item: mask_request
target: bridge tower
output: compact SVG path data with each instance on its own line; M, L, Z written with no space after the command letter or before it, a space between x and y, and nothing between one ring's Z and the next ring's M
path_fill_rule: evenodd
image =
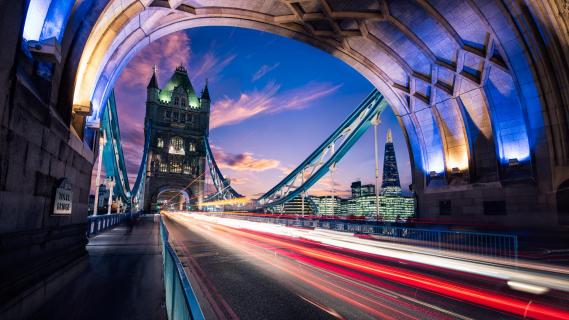
M186 202L186 207L195 208L196 204L202 200L204 191L205 150L203 142L209 131L210 99L207 83L201 93L201 97L197 96L192 85L185 66L179 65L163 89L159 88L155 69L147 88L145 131L151 130L149 136L150 142L147 157L146 177L144 193L144 210L148 211L157 209L157 202L162 194L183 208L182 202Z

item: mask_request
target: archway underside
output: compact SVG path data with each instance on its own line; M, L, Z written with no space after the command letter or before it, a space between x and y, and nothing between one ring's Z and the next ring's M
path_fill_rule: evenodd
M360 0L347 2L339 0L288 1L233 1L229 0L177 1L142 0L118 1L111 0L97 20L83 49L77 72L73 102L75 106L92 106L94 114L88 119L88 125L95 125L102 105L123 68L137 51L159 37L184 29L202 26L234 26L261 30L304 41L328 52L354 67L381 91L397 115L406 135L413 166L413 188L421 194L462 191L468 192L474 183L483 183L492 188L501 188L501 182L531 180L536 174L543 176L551 173L535 165L535 145L552 145L554 137L545 130L543 102L539 96L540 89L525 51L525 44L517 38L519 31L508 15L499 13L508 12L507 4L490 2L482 7L475 1L459 1L451 5L443 0L391 1Z

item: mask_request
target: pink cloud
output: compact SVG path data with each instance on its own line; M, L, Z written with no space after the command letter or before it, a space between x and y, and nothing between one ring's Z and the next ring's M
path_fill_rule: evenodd
M258 80L273 70L277 68L280 64L281 63L275 63L275 64L271 66L267 65L264 65L253 75L252 80L253 82Z
M238 99L233 99L226 97L216 102L214 102L210 118L210 128L214 128L239 123L255 116L262 114L272 114L290 110L298 110L310 107L315 101L331 94L339 89L341 85L332 85L324 83L316 83L312 82L302 87L284 92L279 94L280 85L270 81L262 90L256 90L250 93L242 93Z
M235 154L228 153L216 146L211 146L217 164L220 169L229 169L237 171L250 171L257 172L277 168L281 162L273 159L261 159L257 158L250 152Z

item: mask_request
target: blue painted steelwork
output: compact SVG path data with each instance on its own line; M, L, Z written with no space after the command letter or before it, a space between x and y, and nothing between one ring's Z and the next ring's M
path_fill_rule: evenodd
M124 203L130 204L131 200L131 193L121 142L120 131L116 109L116 104L113 92L107 102L101 121L101 130L104 134L106 138L106 144L102 147L103 157L103 165L107 176L114 177L115 183L113 191L113 195L122 198Z
M108 214L93 216L87 216L87 222L88 224L86 233L87 237L89 237L104 231L111 227L123 222L128 218L138 216L138 213L124 213L122 214Z
M370 125L372 120L379 115L388 106L382 95L377 90L373 90L344 122L305 160L285 178L258 200L261 207L271 207L281 205L291 200L297 196L306 191L311 187L328 172L330 168L335 166L364 133Z
M218 192L207 197L203 202L207 202L217 200L226 200L238 198L242 198L243 196L234 190L230 185L230 181L223 176L216 162L214 157L207 137L204 137L204 145L206 152L206 159L207 163L213 183L217 191Z
M143 203L144 191L145 180L146 176L146 172L148 157L148 153L150 142L150 135L151 131L149 127L145 129L146 134L145 137L145 142L143 150L143 154L141 160L141 161L135 182L131 192L133 206L137 206L139 204ZM151 126L148 122L147 126Z
M179 258L169 243L168 239L169 235L161 216L160 221L160 230L161 234L164 271L165 296L167 315L169 319L188 319L201 320L205 318L193 289L184 270L184 268Z

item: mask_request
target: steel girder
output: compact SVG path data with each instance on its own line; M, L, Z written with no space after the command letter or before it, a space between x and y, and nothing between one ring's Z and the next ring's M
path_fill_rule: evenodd
M103 152L103 164L106 175L114 177L115 183L113 193L124 200L126 204L130 204L131 197L131 193L123 152L121 142L120 132L114 92L112 92L107 102L101 121L101 129L105 135L106 141L100 152Z
M381 94L377 90L373 90L335 131L306 159L295 169L274 187L258 199L259 206L264 208L278 206L283 204L291 200L303 192L305 192L327 173L347 152L352 147L368 128L374 118L379 116L388 105Z
M217 191L216 193L207 197L203 202L208 202L218 200L227 200L239 198L243 198L243 196L234 190L230 185L230 181L223 176L216 162L214 157L207 137L204 137L204 144L206 152L206 159L207 163L213 183Z

